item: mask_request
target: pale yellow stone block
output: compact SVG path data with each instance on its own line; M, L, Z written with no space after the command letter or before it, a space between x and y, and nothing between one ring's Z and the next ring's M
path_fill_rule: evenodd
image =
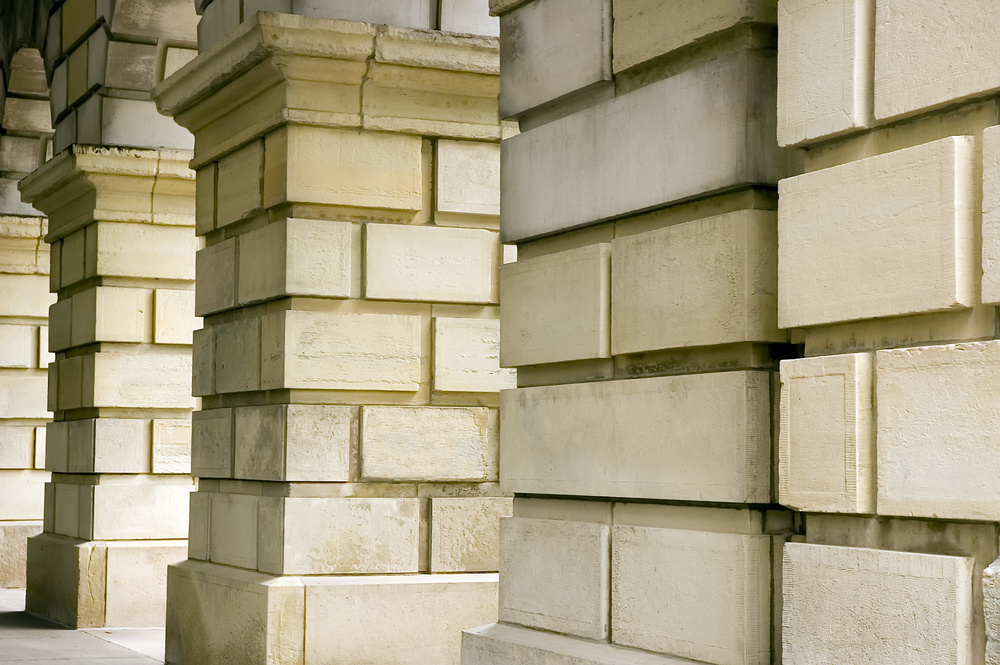
M983 130L983 190L982 213L982 302L992 304L1000 303L1000 126L994 126Z
M151 468L153 474L191 474L191 445L192 429L190 419L153 419L152 424L152 445Z
M431 572L492 572L499 570L499 525L501 517L509 517L512 513L512 499L495 497L461 497L457 498L430 498L430 512L431 532L429 566Z
M300 311L289 311L265 317L263 337L262 389L289 388L331 390L364 390L417 391L420 383L420 358L421 318L417 316ZM222 348L220 341L216 346L218 355Z
M498 419L494 410L480 407L390 407L364 406L361 417L361 475L364 480L485 481L497 479L497 436Z
M976 304L978 263L975 257L974 141L972 136L956 136L786 179L779 182L779 327L786 328L971 307Z
M151 469L151 428L149 420L109 418L104 417L70 421L68 430L69 446L69 471L79 473L149 473Z
M34 468L40 470L45 468L46 444L46 426L39 426L34 428L34 447L33 464Z
M390 133L366 132L291 124L265 137L264 206L269 207L288 201L353 207L410 211L419 211L422 206L421 168L421 137ZM337 160L331 160L329 155L337 155Z
M56 296L50 293L48 287L48 277L40 275L0 274L0 316L13 317L28 317L47 318L49 306L56 301Z
M785 334L777 329L777 229L775 213L768 211L740 211L616 239L612 242L611 308L614 313L611 326L611 353L615 355L679 347L702 346L750 341L759 342L785 341Z
M891 665L927 665L943 663L966 665L973 663L973 613L972 558L793 543L785 543L783 556L782 661L791 665L827 662L876 662Z
M47 399L48 381L45 374L33 374L18 373L0 375L0 419L48 419L50 415L47 410Z
M434 337L433 378L435 390L445 392L493 392L516 387L516 370L500 369L500 321L496 319L478 319L434 317Z
M235 408L235 478L281 481L350 481L352 430L354 426L354 411L351 407L290 404L243 407Z
M611 535L611 638L614 643L683 657L699 661L732 665L769 665L771 661L771 537L616 525Z
M96 274L104 276L161 279L195 280L194 252L197 243L192 227L149 224L98 222L96 226Z
M995 520L1000 518L1000 456L993 451L998 434L997 405L1000 376L1000 341L879 351L876 355L877 453L877 508L879 514L966 520Z
M236 239L232 238L198 251L196 257L197 271L195 294L195 315L202 316L234 307L236 303Z
M1 426L0 431L0 469L32 469L34 465L34 427Z
M264 144L263 140L256 140L221 158L218 163L218 176L216 190L216 221L219 228L239 220L262 207L262 187Z
M192 429L191 458L192 474L199 477L222 478L232 478L233 425L233 414L231 408L196 411L192 414Z
M782 360L779 441L778 502L794 509L812 512L875 513L875 405L873 401L874 355L870 353Z
M610 599L610 527L604 524L510 517L501 520L500 547L502 555L500 562L499 615L501 621L598 640L607 639Z
M198 319L194 316L195 302L195 290L181 290L157 289L154 293L154 304L155 310L153 332L153 341L158 344L191 344L193 332L198 325Z
M93 377L91 406L104 407L191 409L195 404L190 394L191 360L190 350L183 349L176 351L145 352L131 354L99 352L93 356Z
M436 208L438 213L489 216L500 216L500 144L463 141L442 140L437 141Z
M105 625L119 627L142 627L162 625L166 602L166 566L185 558L185 548L182 542L178 543L127 541L106 543L107 553L107 590L105 600Z
M24 325L0 324L0 368L38 368L38 333L34 326Z
M146 339L146 318L152 314L151 291L144 289L99 286L91 288L72 296L72 331L71 340L73 347L98 342L124 342L141 343Z
M611 244L602 243L506 264L501 267L501 365L505 367L610 357L611 331Z
M499 234L488 230L390 224L368 224L365 228L365 297L372 299L407 300L488 304L497 302L497 267L500 263Z

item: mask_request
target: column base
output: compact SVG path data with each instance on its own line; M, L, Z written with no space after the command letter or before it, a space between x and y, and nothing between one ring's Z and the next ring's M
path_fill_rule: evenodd
M696 665L695 661L673 656L658 654L536 630L498 623L464 631L462 641L462 665Z
M459 665L462 628L497 620L497 574L278 577L201 561L189 560L169 567L166 642L166 662L172 665L293 665L340 662L356 665Z
M26 566L28 538L41 534L43 527L43 520L19 521L0 522L0 588L24 588L26 584Z
M155 627L164 625L166 594L166 574L168 565L187 556L187 542L182 540L136 541L86 541L48 533L43 533L28 540L26 610L30 613L75 628L108 627Z

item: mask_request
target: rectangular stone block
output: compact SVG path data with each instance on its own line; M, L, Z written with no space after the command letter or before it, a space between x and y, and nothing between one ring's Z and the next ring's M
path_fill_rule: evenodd
M151 313L152 292L145 289L96 286L72 296L72 327L70 340L73 347L100 342L117 342L140 343L146 340L146 315Z
M479 319L434 317L433 367L434 390L445 392L498 392L503 389L516 387L516 371L500 368L500 321L496 319Z
M510 517L501 519L500 548L503 553L500 563L499 616L501 621L598 640L608 638L610 561L609 526L605 524Z
M390 407L364 406L361 413L361 475L364 480L461 481L485 481L497 479L497 416L495 410L481 407Z
M418 573L421 545L420 500L387 498L287 498L262 500L260 515L259 569L263 572L288 575L299 575L372 573Z
M775 0L725 0L714 2L705 2L701 0L684 0L667 4L652 0L614 0L614 29L613 33L614 71L618 72L693 43L742 23L775 23Z
M192 395L200 397L215 393L215 358L214 330L210 327L193 331L192 340Z
M440 4L440 13L439 22L441 31L499 37L499 20L489 14L489 0L443 0Z
M262 389L290 388L295 389L417 391L420 383L420 357L421 318L416 316L302 311L289 311L264 317Z
M194 316L195 302L195 290L183 290L155 289L154 294L154 314L153 341L158 344L179 344L188 345L192 344L193 331L199 326L199 320Z
M956 136L786 179L779 182L779 305L779 327L791 328L846 321L967 308L977 303L974 219L974 142L972 136Z
M155 45L137 44L113 41L107 44L107 69L104 81L108 87L144 91L150 91L156 83L157 49Z
M4 135L0 140L0 170L5 172L30 173L39 165L40 149L39 140L34 138L18 137L10 135Z
M444 665L457 665L460 661L460 644L463 627L496 621L496 576L489 574L471 575L370 576L305 578L305 662L320 662L330 654L337 654L348 663L432 663ZM344 626L342 630L329 630L332 625Z
M4 324L0 324L0 368L38 368L38 334L35 326Z
M498 623L462 631L462 665L681 665L689 662L678 658L574 638L553 633Z
M504 174L501 184L502 241L509 244L644 210L744 184L775 183L782 176L783 165L775 139L775 58L772 52L750 50L723 56L607 101L524 132L501 143ZM575 170L573 178L566 177L567 164L586 164L588 168ZM660 121L670 116L670 124ZM674 165L684 163L682 171Z
M153 419L152 424L152 440L151 469L153 474L191 474L191 443L192 431L190 419L181 419Z
M34 469L34 427L1 426L0 431L0 469Z
M261 389L261 318L246 318L229 323L220 324L213 327L215 339L215 390L220 393L246 392Z
M99 275L107 277L137 277L153 279L195 280L194 252L197 248L193 228L185 226L107 222L96 222L96 262L94 272L87 275Z
M47 276L41 275L0 274L0 316L11 317L30 317L47 318L49 306L56 301L56 296L49 292Z
M430 527L431 533L429 563L431 573L480 572L496 572L499 568L499 526L501 517L509 517L512 513L512 499L495 497L459 497L455 498L430 498Z
M199 477L222 478L232 478L233 433L232 416L232 409L214 409L210 410L195 411L192 415L192 447L191 456L192 474Z
M613 627L611 638L614 643L724 665L768 665L771 661L771 537L616 525L612 531L611 623Z
M264 206L269 207L286 202L314 203L359 208L417 211L422 208L421 138L416 136L297 125L290 125L265 136L265 159L263 188ZM338 155L337 161L328 159L331 154Z
M855 513L875 513L875 405L873 401L874 355L870 353L782 360L779 440L778 503L799 510L814 512Z
M22 589L26 587L26 564L28 539L38 535L42 532L42 523L37 521L0 522L0 589Z
M166 570L168 565L181 560L187 555L183 542L174 543L131 541L127 542L112 542L106 544L107 567L106 572L105 621L107 626L136 627L156 626L162 624L166 607Z
M218 172L216 190L216 225L221 227L237 221L261 208L262 198L261 184L262 180L264 145L262 139L249 143L221 158L218 163Z
M993 445L999 433L997 414L1000 407L1000 341L878 351L876 356L877 452L878 514L992 521L1000 518L1000 456Z
M286 219L245 233L240 236L239 260L239 300L241 304L284 296L314 296L344 298L350 297L360 277L355 266L355 248L359 227L355 224L324 220Z
M972 589L973 559L969 558L795 543L785 543L783 562L783 608L782 655L784 664L801 665L814 663L875 662L891 665L971 665L973 608Z
M518 389L501 393L501 486L506 492L750 503L770 502L770 378L767 372L748 371L625 380ZM581 462L580 450L588 450L586 463Z
M81 537L94 540L165 539L185 539L188 531L188 510L189 494L194 488L190 482L174 484L110 485L85 486L83 492L92 491L91 503L93 512L92 522L89 530L81 529Z
M493 143L441 140L437 142L436 173L436 211L440 217L442 213L483 216L500 216L500 145Z
M407 300L488 304L497 302L497 267L500 263L498 234L489 230L389 224L367 224L365 228L365 297L371 299Z
M236 239L232 238L198 251L196 257L195 315L202 316L234 307L236 303Z
M19 373L15 374L0 375L0 419L48 419L50 415L47 408L48 379L45 374L29 374Z
M209 546L209 557L213 562L245 568L256 569L258 565L258 522L260 497L248 495L236 494L213 493L210 498Z
M0 520L39 520L43 519L45 486L50 474L44 471L24 470L0 470L0 483L4 489L0 496Z
M609 0L542 0L521 5L500 18L501 30L508 38L501 39L501 84L499 101L501 117L511 117L574 92L611 79L611 8Z
M84 384L87 388L84 402L87 406L135 408L166 408L189 409L195 405L190 393L191 361L190 351L186 349L152 352L147 349L140 353L99 352L90 357L84 357L85 365Z
M781 146L792 146L830 137L871 126L873 119L874 0L782 0L778 5L779 46L778 51L778 139Z
M616 239L612 242L612 354L616 355L660 349L753 341L757 342L784 341L786 335L777 329L777 232L775 214L769 211L740 211Z
M993 304L1000 303L1000 126L994 126L985 129L983 133L983 180L982 223L982 289L981 298L984 303Z
M354 410L350 407L289 404L279 405L240 407L235 409L235 477L245 479L283 481L337 481L346 482L350 480L354 418Z
M1000 20L1000 5L979 0L961 0L940 4L931 0L876 0L875 33L875 117L880 120L898 118L1000 89L1000 49L989 27ZM906 58L897 58L901 49L910 55ZM927 30L925 26L934 26L934 30Z
M608 242L501 265L500 352L500 366L509 367L575 360L611 357L611 246Z
M103 417L67 421L67 435L68 448L67 469L70 473L150 473L152 468L152 430L150 421L145 419Z

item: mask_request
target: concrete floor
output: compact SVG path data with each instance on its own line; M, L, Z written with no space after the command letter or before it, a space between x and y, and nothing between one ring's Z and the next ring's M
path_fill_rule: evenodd
M70 630L24 613L24 590L0 590L0 664L48 665L78 663L89 665L155 665L163 663L164 643L164 630L155 628L95 629Z

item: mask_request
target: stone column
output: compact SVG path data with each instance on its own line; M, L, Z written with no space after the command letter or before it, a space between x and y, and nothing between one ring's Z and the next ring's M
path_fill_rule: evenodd
M42 530L43 488L50 475L44 471L45 421L51 417L46 408L46 369L49 362L47 323L48 306L53 299L48 290L49 252L42 239L48 224L41 212L22 202L16 181L36 168L50 146L51 133L47 85L39 51L25 47L16 53L3 77L5 96L0 96L0 283L0 588L25 586L26 539Z
M230 31L216 31L214 45L157 89L157 103L196 136L198 231L207 245L198 255L196 307L206 326L195 333L194 385L203 407L194 417L192 463L200 488L192 497L189 560L169 568L166 660L172 663L457 663L461 628L495 621L498 517L511 509L497 486L497 410L499 389L512 385L511 375L499 369L497 303L499 176L498 53L495 39L283 14L257 13ZM201 37L207 39L217 3L210 5L201 23Z
M502 521L498 623L464 633L463 665L640 663L652 665L694 661L730 665L762 665L780 661L779 567L781 542L793 531L792 513L774 506L772 416L779 357L794 350L777 324L776 184L785 163L775 141L776 2L664 2L660 0L492 0L493 11L501 15L501 116L519 120L521 133L502 142L502 241L518 245L517 261L501 269L501 364L518 369L518 389L503 392L501 403L501 490L515 493L513 516Z

